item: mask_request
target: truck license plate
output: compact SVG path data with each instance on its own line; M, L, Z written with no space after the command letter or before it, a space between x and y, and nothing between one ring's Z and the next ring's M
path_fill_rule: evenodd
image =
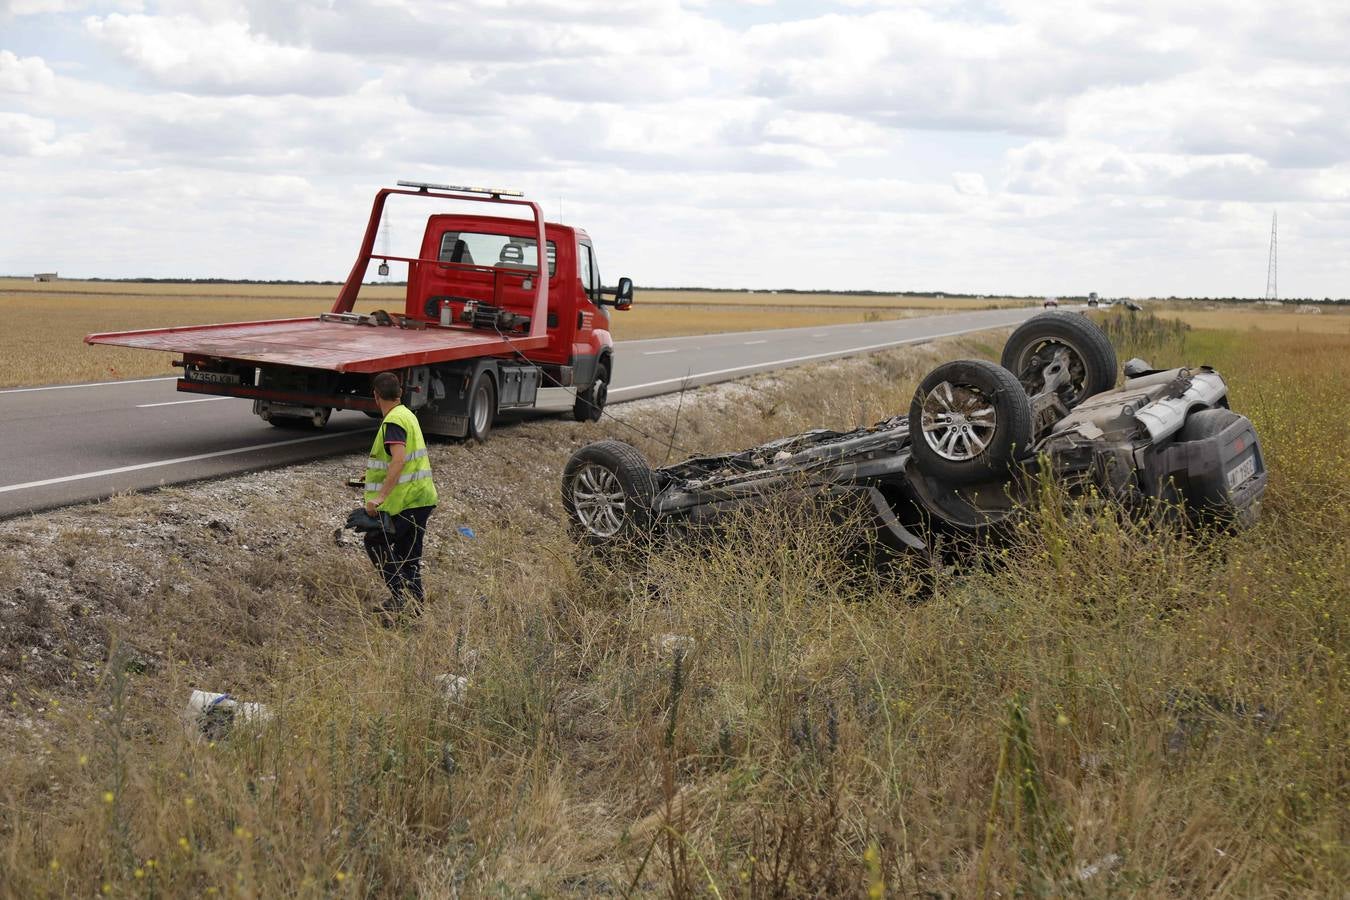
M241 380L239 375L232 373L215 372L205 371L193 371L188 374L188 380L193 381L221 384L239 384Z
M1226 473L1227 484L1230 492L1256 474L1256 455L1251 455L1241 463Z

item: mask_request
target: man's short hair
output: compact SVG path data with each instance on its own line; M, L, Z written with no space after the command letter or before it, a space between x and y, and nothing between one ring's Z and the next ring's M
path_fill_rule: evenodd
M376 397L388 401L401 399L401 386L397 375L391 372L385 372L377 375L373 380L373 389Z

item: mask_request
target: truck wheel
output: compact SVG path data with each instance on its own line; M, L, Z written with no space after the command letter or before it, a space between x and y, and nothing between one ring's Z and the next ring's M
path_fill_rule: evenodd
M317 407L311 415L310 423L315 430L323 430L327 425L332 413L332 408L328 407Z
M1035 315L1014 330L1002 350L1001 365L1015 375L1030 397L1052 387L1057 390L1066 407L1072 408L1091 396L1113 388L1116 379L1117 358L1109 337L1099 326L1081 314L1070 312L1054 312Z
M479 376L473 392L468 411L468 428L467 437L481 442L485 440L492 427L497 411L497 395L494 381L488 374L484 373Z
M1032 436L1032 412L1029 398L1019 382L1009 371L984 360L963 360L941 364L923 379L913 398L909 411L910 441L915 461L926 474L953 483L965 483L1003 474L1018 455L1028 449Z
M574 419L579 422L598 421L601 417L607 398L609 375L608 361L603 361L598 364L596 371L595 379L587 390L576 395L573 412Z
M649 531L653 523L653 504L656 493L655 475L638 449L621 441L604 440L589 444L574 453L565 466L562 487L562 503L573 530L582 540L594 546L607 545L635 539Z

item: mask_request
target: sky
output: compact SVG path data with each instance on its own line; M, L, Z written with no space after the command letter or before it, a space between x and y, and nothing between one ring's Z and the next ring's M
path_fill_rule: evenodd
M375 191L400 179L521 189L554 219L589 231L607 284L626 274L639 285L1121 296L1263 296L1273 213L1279 212L1279 295L1350 297L1350 4L1341 0L971 0L717 2L709 0L0 0L0 273L341 280L351 267ZM391 209L388 238L393 253L415 253L426 209L406 203Z

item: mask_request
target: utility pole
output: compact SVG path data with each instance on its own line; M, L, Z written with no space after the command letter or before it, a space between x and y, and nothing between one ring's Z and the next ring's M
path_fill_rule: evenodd
M1266 300L1274 301L1278 300L1277 281L1277 211L1272 216L1272 223L1269 252L1268 273L1266 292Z

